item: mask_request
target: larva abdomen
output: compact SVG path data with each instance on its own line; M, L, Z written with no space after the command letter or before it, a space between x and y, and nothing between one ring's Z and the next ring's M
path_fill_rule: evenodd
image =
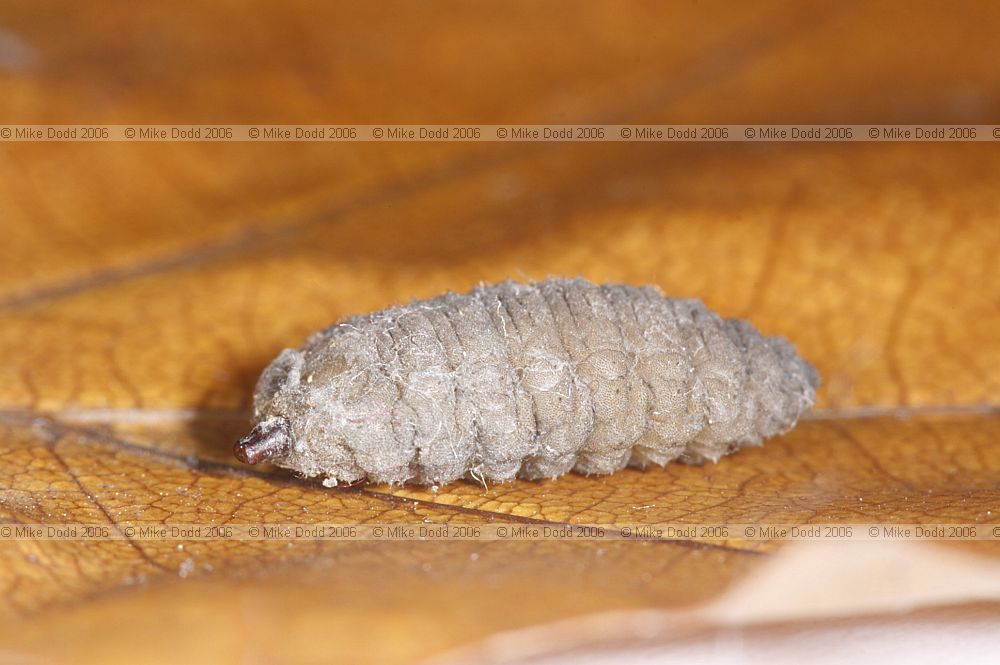
M782 338L764 338L745 321L721 319L696 300L668 299L653 287L593 284L582 279L551 279L527 285L510 281L354 317L313 335L300 350L285 350L262 374L255 393L255 429L236 446L237 457L253 464L266 458L306 476L323 476L327 484L365 480L377 482L443 484L464 476L480 480L555 477L572 470L584 473L610 473L625 467L709 460L789 429L813 402L819 379L814 369Z

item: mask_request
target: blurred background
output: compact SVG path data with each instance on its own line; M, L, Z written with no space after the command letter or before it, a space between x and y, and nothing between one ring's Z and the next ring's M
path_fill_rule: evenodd
M1000 154L995 143L24 143L0 142L0 407L3 417L0 517L7 521L266 520L454 519L456 506L470 521L509 516L539 520L820 519L996 521L999 506L1000 278ZM1000 5L988 2L788 2L716 2L213 2L0 2L0 124L753 123L994 123L1000 115ZM253 384L271 357L342 316L499 279L543 279L551 274L658 285L669 295L700 298L722 315L747 317L765 333L788 336L824 377L816 418L772 448L712 467L496 488L456 487L436 497L397 487L334 494L290 480L233 476L230 446L245 426ZM332 631L344 656L374 662L408 662L492 633L602 608L679 606L709 599L751 568L761 553L749 545L639 547L513 548L317 545L304 551L148 548L4 542L3 588L13 653L29 653L57 631L71 650L103 644L102 661L128 660L144 642L173 659L326 660L311 631ZM154 608L168 608L182 623L141 627ZM200 634L210 650L185 652L185 634ZM121 620L135 638L107 647Z

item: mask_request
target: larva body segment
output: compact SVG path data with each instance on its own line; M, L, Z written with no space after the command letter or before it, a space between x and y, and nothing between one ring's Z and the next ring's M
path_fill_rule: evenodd
M656 288L593 284L582 279L551 279L527 285L510 281L353 317L313 335L300 350L286 349L263 373L254 392L256 428L236 446L237 457L252 464L265 458L308 477L323 476L327 485L365 480L373 482L443 484L462 477L495 481L558 476L573 470L588 474L608 474L628 466L662 465L674 460L700 464L789 429L813 403L819 375L783 338L763 337L746 321L721 319L697 300L667 299Z

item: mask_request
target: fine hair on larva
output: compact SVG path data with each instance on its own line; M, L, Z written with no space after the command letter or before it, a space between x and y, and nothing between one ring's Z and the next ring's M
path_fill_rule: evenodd
M819 375L783 337L764 337L745 320L720 318L697 300L668 298L653 286L597 285L584 280L552 278L534 283L505 282L480 286L465 294L451 293L349 318L312 335L300 349L286 349L263 371L254 393L254 429L234 447L238 459L253 464L266 460L307 477L322 477L327 486L361 481L442 485L463 477L481 482L556 477L566 473L609 474L628 466L641 468L673 462L703 463L789 430L814 401Z

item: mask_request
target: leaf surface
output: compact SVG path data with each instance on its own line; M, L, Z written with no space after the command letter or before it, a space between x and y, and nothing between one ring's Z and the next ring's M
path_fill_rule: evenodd
M1000 276L999 158L992 144L282 143L6 143L0 151L0 525L35 524L407 524L898 523L996 523L1000 514ZM997 107L1000 73L988 56L1000 18L992 2L962 9L884 2L809 6L787 1L721 9L692 4L622 8L621 3L341 7L304 3L204 6L112 4L100 14L73 2L5 9L4 29L24 48L0 62L1 110L10 123L488 123L987 122ZM274 469L241 467L230 455L232 442L247 428L252 387L274 355L341 317L488 281L579 274L595 281L647 282L790 339L824 376L816 412L787 435L714 464L491 486L325 488ZM733 537L713 542L426 542L58 540L0 542L1 642L15 654L43 649L76 662L283 661L412 662L502 631L606 609L685 606L714 597L781 546ZM993 542L966 547L996 557Z

